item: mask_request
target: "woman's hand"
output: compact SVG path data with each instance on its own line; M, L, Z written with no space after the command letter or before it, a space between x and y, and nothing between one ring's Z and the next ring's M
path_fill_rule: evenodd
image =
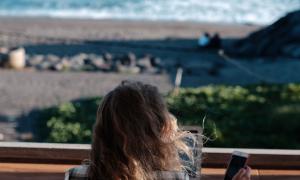
M236 175L234 176L232 180L250 180L251 178L251 168L247 166L245 167L247 168L244 168L240 169Z

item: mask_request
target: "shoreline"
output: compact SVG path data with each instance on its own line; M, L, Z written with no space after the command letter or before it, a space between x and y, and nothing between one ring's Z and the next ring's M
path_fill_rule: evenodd
M175 23L194 24L211 25L215 24L222 25L228 25L255 26L259 27L266 26L269 24L265 24L245 23L241 23L219 22L200 21L186 20L171 20L163 19L159 20L155 19L137 19L123 18L125 19L119 18L98 18L78 17L65 17L45 16L40 16L28 15L24 16L12 15L0 15L0 19L30 19L59 20L83 21L103 21L110 22L114 21L119 22L132 22L143 23L147 22L154 23Z
M89 19L65 19L37 17L6 17L0 16L0 43L2 46L9 45L19 45L35 43L48 43L47 39L57 39L61 41L65 41L106 40L144 40L155 39L178 38L198 39L204 32L213 33L219 33L221 37L243 37L263 26L235 24L205 23L162 21L140 21L108 19L103 20Z

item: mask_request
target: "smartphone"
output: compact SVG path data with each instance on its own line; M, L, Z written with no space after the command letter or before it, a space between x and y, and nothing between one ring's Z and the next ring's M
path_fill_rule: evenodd
M232 180L232 179L234 176L240 169L245 167L247 162L247 160L249 156L247 153L242 152L238 151L234 151L232 154L232 156L228 166L226 172L224 180Z

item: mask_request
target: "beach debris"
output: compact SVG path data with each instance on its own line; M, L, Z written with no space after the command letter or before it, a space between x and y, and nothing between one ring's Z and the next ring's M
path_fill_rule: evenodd
M19 48L14 48L10 49L8 53L8 57L7 66L10 68L20 70L18 69L23 69L25 67L26 63L25 58L26 60L25 55L25 49L21 47L17 47Z

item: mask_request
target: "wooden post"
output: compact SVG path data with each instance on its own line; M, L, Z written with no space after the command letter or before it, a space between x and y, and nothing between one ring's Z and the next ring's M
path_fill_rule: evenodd
M179 67L177 70L175 80L175 86L173 92L174 95L178 95L180 86L181 86L183 71L182 67Z

